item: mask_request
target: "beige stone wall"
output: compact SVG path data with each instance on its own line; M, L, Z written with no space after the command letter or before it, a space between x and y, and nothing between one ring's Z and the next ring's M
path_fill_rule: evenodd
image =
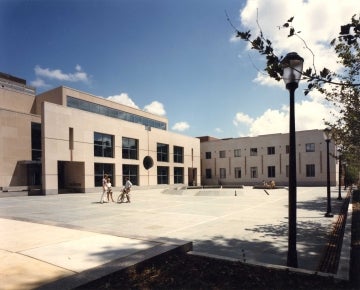
M149 131L145 130L145 126L99 115L50 103L44 102L42 115L43 133L43 151L45 163L43 165L43 186L49 194L57 191L57 161L71 161L84 162L85 166L84 172L85 176L84 187L88 190L94 189L94 163L110 163L115 165L115 176L113 182L117 187L122 186L122 164L131 164L139 166L139 186L150 186L157 185L157 166L169 166L170 180L170 185L173 184L173 166L184 167L185 178L184 183L186 184L188 180L187 172L189 167L197 167L197 183L200 183L200 142L197 138L189 137L158 129L153 128ZM94 157L94 132L98 132L107 134L114 135L115 139L115 158ZM134 138L139 140L139 160L122 159L122 137ZM157 142L169 144L170 156L170 162L157 162ZM174 145L184 147L184 164L179 164L173 163L172 156ZM143 166L143 158L148 155L154 159L154 167L149 170L145 170ZM74 140L74 150L69 150L69 128L73 128Z
M27 160L31 160L31 122L40 123L40 117L33 115L0 109L0 158L1 162L0 171L0 187L21 186L27 185L26 167L18 162L20 161Z
M289 143L289 134L272 134L253 137L246 137L223 140L218 140L203 142L201 144L202 176L202 184L235 183L246 185L255 185L273 179L280 185L287 185L288 181L286 174L286 167L289 163L289 154L286 153L286 147ZM298 185L326 185L326 144L321 130L296 131L296 145L297 179ZM336 172L336 159L330 156L330 172L332 185L336 184L337 177ZM315 177L306 177L306 164L315 164ZM275 178L268 178L268 166L276 166ZM306 152L306 143L315 143L315 152ZM258 178L251 178L250 171L251 167L257 167L258 173ZM235 167L240 167L242 172L242 178L235 178ZM220 179L220 168L226 168L226 179ZM206 179L205 171L207 168L212 170L212 179ZM275 155L268 155L267 147L275 147ZM330 154L336 155L334 143L330 143ZM257 148L257 156L250 156L250 148ZM241 157L234 157L234 149L241 149ZM219 151L225 151L226 158L219 158ZM205 159L206 152L211 152L211 159Z

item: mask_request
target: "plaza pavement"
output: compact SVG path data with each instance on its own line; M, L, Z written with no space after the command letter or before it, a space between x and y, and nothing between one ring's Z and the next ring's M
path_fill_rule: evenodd
M286 188L269 190L256 189L245 187L241 189L141 189L133 188L131 203L99 203L100 193L68 194L41 196L17 196L0 198L0 289L70 289L117 270L178 247L188 250L193 246L193 251L219 256L238 259L245 262L286 266L287 252L288 205L288 192ZM300 269L315 271L327 241L327 235L331 230L343 202L337 200L337 188L331 188L333 218L324 217L326 210L326 187L298 187L297 192L297 240L298 264ZM347 224L339 273L341 278L347 278L349 255L350 228ZM120 193L115 190L115 197Z

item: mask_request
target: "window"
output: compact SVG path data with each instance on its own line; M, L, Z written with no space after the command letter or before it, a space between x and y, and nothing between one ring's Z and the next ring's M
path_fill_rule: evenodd
M220 168L220 179L225 179L226 177L226 168Z
M238 178L236 179L241 178L241 168L240 167L236 167L234 170L235 174L235 178Z
M267 154L270 155L274 155L275 153L275 147L271 146L273 147L267 147Z
M257 148L250 148L250 156L257 156Z
M94 132L94 156L105 157L113 157L113 138L115 138L111 135Z
M102 181L104 174L108 174L112 181L112 186L115 186L114 173L114 164L102 163L95 163L94 166L94 183L96 187L102 186Z
M205 155L206 160L207 159L211 159L211 152L206 152Z
M315 144L313 143L307 143L306 146L306 152L315 152Z
M250 170L251 178L257 178L258 176L257 167L251 167Z
M137 160L138 158L138 141L139 140L130 138L124 137L122 139L122 158L125 159L132 159Z
M306 167L306 177L315 177L315 164L307 164Z
M290 146L288 145L286 145L286 154L289 154L290 152Z
M184 148L179 146L174 146L174 156L173 156L175 164L176 163L183 163L184 157Z
M166 123L152 119L137 115L127 112L108 107L94 103L68 96L67 95L67 106L73 108L82 110L115 118L135 123L138 123L143 125L165 130L167 129Z
M158 166L157 169L157 183L160 184L168 184L169 182L169 168L164 166Z
M206 169L205 171L206 179L211 179L212 177L212 170L210 169Z
M286 177L289 177L289 165L286 165Z
M221 158L225 158L226 156L226 151L224 150L220 151L219 152L219 157Z
M182 167L174 167L174 184L180 184L184 183L184 168Z
M41 140L41 124L37 123L31 123L31 138L32 160L35 161L41 161L42 150L41 145L42 147Z
M234 149L234 157L240 157L241 155L241 149Z
M124 185L126 181L125 178L128 177L132 184L135 185L139 185L138 180L138 165L134 165L124 164L122 165L123 177L122 184Z
M274 178L275 176L275 166L268 166L268 177L270 178Z
M166 162L170 161L169 160L168 156L169 150L169 145L160 143L157 143L157 161Z

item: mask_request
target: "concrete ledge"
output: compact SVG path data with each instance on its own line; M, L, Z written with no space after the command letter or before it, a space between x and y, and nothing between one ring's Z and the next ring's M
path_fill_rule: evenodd
M191 242L183 242L185 243L180 245L168 244L164 244L158 245L150 249L138 252L129 256L115 260L95 268L90 269L74 275L66 277L48 284L41 286L37 288L38 290L67 289L73 289L80 286L91 282L106 276L130 267L135 267L142 264L147 262L157 257L177 252L187 252L191 250L193 246Z

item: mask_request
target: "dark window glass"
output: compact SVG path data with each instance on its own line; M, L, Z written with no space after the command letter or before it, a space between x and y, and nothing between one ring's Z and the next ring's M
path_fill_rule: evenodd
M307 143L306 146L306 152L315 152L315 144L313 143Z
M174 167L174 184L180 184L184 183L184 168L182 167Z
M123 179L122 181L124 186L126 181L125 178L128 177L132 184L135 185L139 185L138 178L138 165L135 165L123 164L122 168L123 170Z
M307 164L306 167L306 177L315 177L315 164Z
M257 148L250 148L250 156L257 156Z
M104 174L109 174L107 175L111 178L112 184L112 186L115 186L115 181L113 177L114 175L114 164L102 163L95 163L94 166L94 183L96 187L101 186L102 186L102 181Z
M67 106L69 107L78 109L86 111L111 117L117 118L131 122L138 123L160 129L166 130L166 123L160 121L154 120L141 116L118 110L97 104L83 100L74 98L74 97L67 96Z
M205 170L206 178L207 179L211 179L212 177L212 170L211 169L207 169Z
M238 178L236 179L241 178L241 169L242 168L238 167L236 168L235 169L235 178Z
M168 162L169 160L168 154L169 152L169 145L160 143L157 143L157 161L164 162Z
M274 155L275 153L275 147L267 147L267 151L268 155Z
M113 142L114 136L106 134L94 132L94 156L105 157L114 157L113 154L114 150L113 149Z
M225 158L226 156L226 151L224 150L220 151L219 152L219 158Z
M169 168L164 166L158 166L157 169L157 183L160 184L168 184L169 182Z
M183 154L184 148L179 146L174 146L174 162L177 163L183 163L184 157L184 152Z
M275 166L268 166L268 177L270 178L274 178L275 176Z
M211 152L206 152L205 155L206 155L206 159L211 159Z
M32 160L35 161L41 161L42 150L41 145L41 124L37 123L31 123L31 135L32 155Z
M136 139L129 138L123 137L122 140L122 158L127 159L132 159L137 160L138 158L138 140Z

